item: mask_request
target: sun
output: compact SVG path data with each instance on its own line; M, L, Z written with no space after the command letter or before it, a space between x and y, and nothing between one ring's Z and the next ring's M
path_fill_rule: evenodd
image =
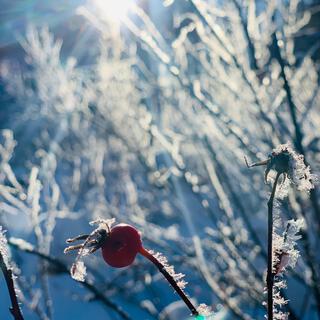
M98 8L97 9L101 11L108 19L116 21L120 21L124 19L130 10L134 5L135 1L133 0L93 0L94 5Z

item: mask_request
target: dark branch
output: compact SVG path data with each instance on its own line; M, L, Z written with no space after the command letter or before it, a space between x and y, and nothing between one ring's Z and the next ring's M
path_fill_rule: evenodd
M10 309L10 311L13 316L15 320L24 320L21 311L18 301L17 297L13 278L13 274L11 269L7 267L6 263L5 263L2 255L0 251L0 267L4 276L7 286L9 293L12 306Z
M183 291L178 285L176 281L174 279L168 272L163 264L153 255L149 252L143 248L140 251L140 253L154 264L164 276L178 294L183 301L190 310L193 316L198 316L199 314L196 308L189 299Z
M46 261L52 265L58 272L69 274L69 269L65 263L58 259L42 253L34 248L25 246L20 246L17 242L12 239L8 239L8 244L13 247L24 252L29 253L38 257ZM94 294L95 299L100 301L106 306L113 310L120 315L123 319L128 320L132 320L127 313L122 310L118 305L111 301L100 291L92 284L86 280L81 283L87 290Z
M274 282L273 263L273 204L276 191L276 189L279 177L280 177L280 173L277 173L276 179L275 179L270 197L268 203L268 259L267 282L267 289L268 297L267 304L268 320L272 320L273 318L273 286Z

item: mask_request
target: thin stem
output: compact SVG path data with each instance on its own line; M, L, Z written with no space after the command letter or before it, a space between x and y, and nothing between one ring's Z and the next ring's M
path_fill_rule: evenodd
M281 52L279 47L276 33L274 33L272 37L275 50L275 58L277 59L280 66L280 75L283 80L283 87L286 93L290 116L295 130L294 144L296 148L305 158L305 163L308 164L307 156L305 148L303 146L303 133L300 125L298 121L296 112L297 108L292 95L291 87L285 72L285 61L282 57ZM306 231L303 236L306 240L302 242L306 253L307 263L311 270L312 288L314 292L317 308L319 318L320 320L320 294L319 279L317 271L317 264L315 260L312 255L312 246L311 248L309 237ZM317 188L310 190L310 199L313 207L315 220L316 224L318 230L320 230L320 209L319 205L318 200ZM301 200L297 199L301 206Z
M12 270L7 267L5 263L2 255L0 251L0 269L1 267L6 282L10 297L11 301L12 307L10 307L10 311L13 316L15 320L24 320L21 311L18 301L15 289Z
M140 253L154 264L164 276L181 298L190 310L193 316L198 316L199 314L195 307L183 291L178 285L172 276L166 271L165 267L158 259L145 249L143 247L140 249Z
M279 177L280 177L280 173L277 173L277 175L275 179L270 197L268 201L268 259L267 282L267 289L268 297L267 306L268 316L268 320L273 320L273 286L274 282L273 263L273 203L276 191L276 189Z

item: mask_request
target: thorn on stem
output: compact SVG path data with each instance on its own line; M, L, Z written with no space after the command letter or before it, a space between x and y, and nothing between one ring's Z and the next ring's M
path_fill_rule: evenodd
M260 166L267 165L269 163L269 159L264 160L262 161L249 164L247 159L245 155L244 158L244 159L247 166L247 168L251 168L256 166Z
M250 164L249 166L247 158L245 155L244 158L247 168L250 168Z

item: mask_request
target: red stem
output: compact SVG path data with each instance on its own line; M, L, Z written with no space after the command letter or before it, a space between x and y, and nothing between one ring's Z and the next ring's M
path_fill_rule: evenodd
M139 252L142 255L152 262L159 270L164 276L181 298L190 310L193 316L198 316L199 314L195 307L183 291L178 285L174 279L166 270L164 265L154 256L144 248L142 247Z

